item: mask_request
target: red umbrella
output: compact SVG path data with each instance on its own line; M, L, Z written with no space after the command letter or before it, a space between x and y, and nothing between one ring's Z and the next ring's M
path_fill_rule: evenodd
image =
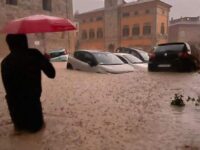
M3 28L1 32L9 34L20 34L35 33L54 32L64 31L75 30L76 28L70 20L63 18L50 16L42 15L32 15L34 16L30 16L23 18L18 19L11 21Z

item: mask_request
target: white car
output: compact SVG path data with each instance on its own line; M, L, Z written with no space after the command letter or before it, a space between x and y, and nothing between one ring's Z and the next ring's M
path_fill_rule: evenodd
M136 57L130 54L126 53L114 53L117 57L121 59L123 62L132 66L137 70L147 70L148 64Z
M62 61L66 62L68 60L68 56L65 49L57 49L59 50L55 50L48 52L49 58L50 56L50 61L55 62L64 62Z
M132 55L138 58L144 62L148 62L149 61L149 57L148 53L144 51L141 49L134 48L124 47L120 47L116 49L116 52L121 53L127 53Z
M84 71L94 72L103 73L115 73L115 74L119 73L123 73L130 72L134 71L134 68L129 65L122 62L118 57L113 54L109 52L103 52L95 50L77 50L79 51L75 51L73 56L69 56L68 59L67 65L67 69L74 69Z

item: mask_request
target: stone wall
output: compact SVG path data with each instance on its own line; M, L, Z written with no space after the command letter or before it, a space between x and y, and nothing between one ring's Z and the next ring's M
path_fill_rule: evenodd
M105 0L105 8L104 15L105 19L104 21L105 27L104 25L105 31L105 48L111 51L113 51L119 46L120 36L120 15L119 17L120 11L119 6L124 2L121 0Z
M18 0L18 4L16 5L11 5L5 4L5 0L0 0L0 11L2 15L1 14L0 24L0 28L2 28L6 23L7 22L14 19L31 15L39 14L52 15L52 16L65 17L70 19L73 20L73 15L72 0L52 0L52 10L50 11L43 10L42 1L43 0ZM49 50L63 48L74 50L74 44L73 31L69 31L73 33L66 32L64 33L49 33L45 34L46 47L48 51ZM8 53L7 46L5 42L5 35L0 34L0 56L4 56ZM42 49L44 47L41 45L37 46L32 43L36 43L33 41L39 40L41 44L42 43L43 39L39 36L34 34L29 35L29 40L30 46L40 48Z

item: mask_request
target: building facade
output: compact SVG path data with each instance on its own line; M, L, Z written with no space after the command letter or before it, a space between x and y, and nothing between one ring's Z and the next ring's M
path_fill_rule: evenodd
M200 60L200 17L181 17L183 18L176 19L172 19L170 20L169 31L169 41L172 42L186 42L190 44L191 50L193 55Z
M183 18L176 19L172 19L170 20L169 31L169 41L172 42L181 42L196 43L200 43L200 17L185 17Z
M23 17L31 15L40 14L50 15L60 17L68 18L73 21L73 11L72 0L0 0L0 10L1 14L0 25L1 28L9 21L14 19ZM29 43L31 47L36 47L40 49L44 48L43 47L42 40L40 39L45 38L46 48L48 50L63 48L65 48L68 50L73 50L74 48L74 43L73 32L64 32L62 33L56 33L34 34L29 34ZM7 45L5 42L5 35L0 35L0 55L4 55L8 53L8 50ZM35 44L35 40L37 40L37 44Z
M168 29L169 13L171 6L159 0L138 0L134 2L127 3L123 0L105 0L104 8L80 14L75 15L76 20L79 24L78 40L76 47L80 49L96 49L114 51L117 47L121 46L128 47L136 47L143 48L148 51L155 45L159 43L163 43L168 41Z

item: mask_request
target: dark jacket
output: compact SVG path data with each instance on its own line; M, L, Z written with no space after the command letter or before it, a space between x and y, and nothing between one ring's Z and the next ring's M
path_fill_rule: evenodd
M53 66L48 59L43 56L37 49L32 49L28 47L27 39L25 35L8 35L6 39L11 52L2 62L1 67L2 78L6 93L6 98L8 105L9 110L12 120L14 124L16 129L28 130L34 132L38 130L42 127L43 123L42 107L41 106L40 98L42 90L41 79L41 74L42 70L49 78L55 78L55 70Z
M40 97L41 95L42 90L41 83L41 71L43 71L48 77L53 78L55 77L55 70L49 60L44 57L37 49L32 49L28 48L27 39L23 36L25 35L21 35L16 38L16 36L11 37L7 37L7 42L11 51L11 53L3 60L1 65L2 77L6 92L6 93L8 97L23 96L23 95L36 96Z

